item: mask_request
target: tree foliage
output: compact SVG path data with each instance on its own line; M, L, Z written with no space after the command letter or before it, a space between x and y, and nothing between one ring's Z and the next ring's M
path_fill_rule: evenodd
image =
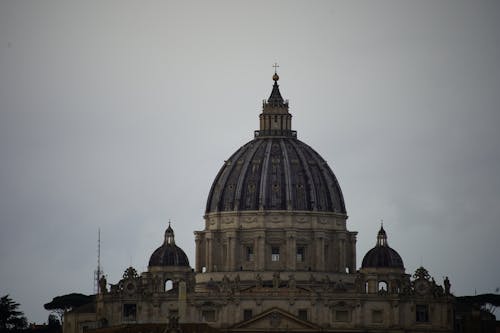
M56 315L52 314L51 313L48 317L48 324L49 328L60 328L61 325L59 320Z
M27 320L22 311L18 310L20 304L13 301L8 294L0 298L0 332L15 332L23 329L27 327Z
M496 294L488 293L486 294L481 294L473 296L465 296L457 297L458 300L465 303L472 304L484 305L485 304L491 304L495 306L500 306L500 295Z
M44 307L46 310L53 311L58 314L62 321L65 312L78 307L89 303L93 301L93 298L94 297L78 293L72 293L70 294L54 297L51 302L44 304Z
M500 305L500 294L485 293L487 294L482 294L471 296L465 296L457 297L457 300L462 303L464 303L481 308L481 309L489 311L490 313L494 313L496 307Z
M43 305L46 310L56 310L61 309L66 311L89 303L93 300L92 296L76 293L72 293L70 294L54 297L52 301Z

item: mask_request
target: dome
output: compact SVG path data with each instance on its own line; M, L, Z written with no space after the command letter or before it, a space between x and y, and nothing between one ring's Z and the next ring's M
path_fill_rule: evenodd
M382 226L378 233L377 240L377 245L373 248L367 252L363 259L362 264L362 268L399 268L404 270L403 260L399 254L395 250L388 246L387 241L387 236L385 231Z
M215 179L208 197L206 213L222 211L277 210L316 211L346 213L342 192L334 174L322 157L306 144L293 137L274 137L270 136L252 140L236 151L224 164Z
M309 146L297 139L296 132L291 130L291 120L292 116L288 111L288 101L283 100L277 82L279 78L276 73L273 77L274 84L270 97L263 104L263 111L260 116L260 130L255 131L255 139L242 146L225 162L214 180L207 200L206 213L234 211L277 210L330 212L346 214L343 196L335 175L322 157Z
M154 266L185 266L189 267L189 261L187 256L183 250L179 247L175 245L174 234L169 222L169 226L165 233L165 240L163 244L157 249L153 253L150 258L149 263L149 267Z

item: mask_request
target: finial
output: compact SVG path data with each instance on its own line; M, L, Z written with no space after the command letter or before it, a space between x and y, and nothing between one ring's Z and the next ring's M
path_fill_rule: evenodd
M273 76L273 79L275 82L279 80L279 77L277 73L277 68L280 66L275 62L273 66L275 70L275 72Z
M165 232L165 243L168 244L174 244L174 232L171 226L171 223L170 218L168 223L169 223L168 227Z
M383 227L383 219L381 219L381 226L379 231L377 235L377 245L380 246L386 246L387 244L387 236L385 231Z

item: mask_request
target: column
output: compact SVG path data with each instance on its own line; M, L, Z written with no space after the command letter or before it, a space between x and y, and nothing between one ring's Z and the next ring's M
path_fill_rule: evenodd
M237 269L236 265L237 259L236 261L237 243L236 231L229 231L231 232L227 232L228 246L228 271L232 271L239 270L239 266Z
M286 234L286 265L287 269L292 270L296 270L296 232L294 231L287 231Z
M345 273L346 262L345 243L345 236L343 233L339 238L339 272L341 272Z
M265 264L266 260L265 255L266 255L265 246L265 233L263 232L258 232L256 235L256 249L255 254L257 265L256 269L259 270L264 270L265 268Z
M187 289L186 282L184 281L180 281L178 291L179 291L178 296L178 301L179 321L180 323L186 322L186 318L187 298Z
M212 256L212 241L211 234L207 233L206 236L205 240L206 248L206 253L205 251L206 258L205 262L206 266L206 271L208 272L212 272L213 270L213 266L212 268L213 263Z
M350 274L356 272L356 233L352 232L354 233L351 233L350 242L351 249L350 253L351 255L349 265Z
M315 232L314 235L314 242L316 246L315 253L315 265L314 269L318 271L324 271L325 264L324 255L324 236L325 236L323 232Z
M197 232L195 232L195 242L196 246L195 253L195 271L199 273L202 271L202 237L201 233Z

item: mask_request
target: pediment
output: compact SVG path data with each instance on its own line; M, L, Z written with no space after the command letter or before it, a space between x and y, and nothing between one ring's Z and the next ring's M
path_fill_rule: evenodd
M297 330L304 331L316 331L320 330L320 327L307 321L302 320L290 313L281 309L274 307L259 314L245 321L238 323L231 327L232 330L238 330L245 331L249 330L262 331L269 331L278 330L282 331L284 329L291 331Z

